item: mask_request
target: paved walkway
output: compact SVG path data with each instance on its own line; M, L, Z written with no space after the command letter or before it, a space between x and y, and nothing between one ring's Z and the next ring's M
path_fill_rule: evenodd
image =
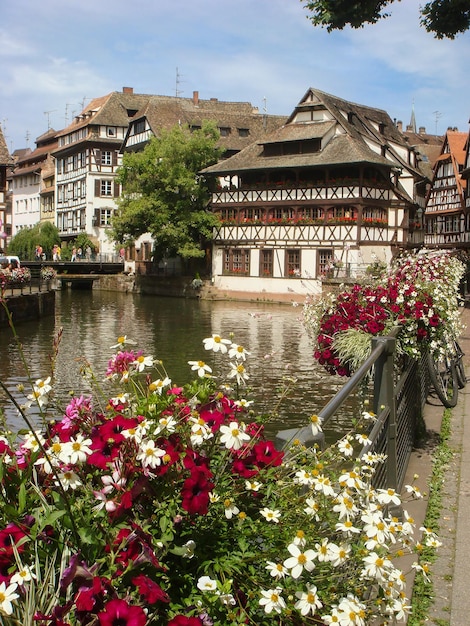
M470 380L466 387L459 391L459 399L456 407L452 409L450 445L453 455L443 477L442 496L442 508L438 532L439 538L443 545L438 549L436 562L432 565L432 577L435 595L427 623L433 626L470 626L470 601L469 578L470 556L470 423L466 418L470 419ZM428 489L429 479L432 467L432 444L428 450L420 450L414 455L410 464L409 475L420 474L421 488L425 493ZM439 433L444 409L437 399L430 397L423 412L427 428L431 435ZM462 319L466 327L460 340L461 347L465 353L464 360L468 380L470 377L470 309L463 309ZM426 512L422 502L413 513L419 528Z

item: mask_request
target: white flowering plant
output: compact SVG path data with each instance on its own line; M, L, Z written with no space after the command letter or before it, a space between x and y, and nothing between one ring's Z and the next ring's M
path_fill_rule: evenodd
M104 381L97 380L86 365L83 371L94 390L89 396L75 395L60 413L53 401L53 377L35 380L20 410L29 427L19 433L3 432L0 439L0 622L4 626L141 626L151 625L190 626L257 624L365 626L380 616L383 625L406 617L409 607L399 558L406 552L420 552L413 521L405 511L399 520L390 511L402 505L398 492L371 487L375 469L385 459L372 453L357 457L367 440L371 413L363 413L364 429L359 426L325 449L304 447L295 441L285 454L265 434L265 418L257 417L251 401L241 396L249 376L249 352L232 340L216 334L204 340L204 348L227 359L226 376L219 378L204 360L188 361L196 379L181 387L172 382L161 362L133 348L128 337L120 337L111 356ZM35 407L43 415L43 426L32 423L29 409ZM321 419L313 415L310 421L313 433L321 431ZM436 546L439 540L427 530L422 542ZM410 496L419 497L418 490L410 486Z
M420 357L423 351L429 351L437 357L445 351L451 341L460 335L459 286L465 271L465 264L455 255L447 251L430 252L425 250L418 253L404 254L394 259L388 272L379 276L376 280L357 283L337 294L331 293L320 299L308 300L304 306L304 324L314 342L314 357L329 373L349 376L367 358L371 348L371 336L387 335L395 325L401 327L397 340L398 351L415 359Z

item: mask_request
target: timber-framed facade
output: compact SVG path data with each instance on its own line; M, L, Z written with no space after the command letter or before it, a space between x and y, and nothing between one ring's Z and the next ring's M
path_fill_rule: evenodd
M468 248L470 244L470 213L468 213L467 180L463 174L465 166L468 140L468 133L461 132L454 130L448 130L444 139L441 152L434 165L432 181L426 198L425 221L425 247L442 249Z
M214 234L212 273L214 285L223 291L246 291L260 294L319 293L325 278L350 276L355 278L370 264L380 260L388 263L397 250L422 243L422 233L417 228L419 208L423 206L426 177L419 169L419 156L408 143L386 112L346 101L314 89L309 89L283 127L232 157L206 169L204 173L214 179L211 210L218 215L220 223Z

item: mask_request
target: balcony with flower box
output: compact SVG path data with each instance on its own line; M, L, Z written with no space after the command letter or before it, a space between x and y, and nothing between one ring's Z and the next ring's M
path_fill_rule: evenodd
M380 182L375 185L365 184L361 185L357 182L351 181L347 184L343 182L330 182L326 183L307 185L280 182L267 185L252 185L240 188L228 188L217 190L212 194L212 205L215 206L235 204L240 205L257 202L296 202L320 200L355 199L374 199L387 201L391 199L392 193L390 186Z

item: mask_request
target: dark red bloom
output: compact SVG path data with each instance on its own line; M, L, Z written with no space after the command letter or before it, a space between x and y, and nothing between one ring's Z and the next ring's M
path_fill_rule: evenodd
M12 558L14 554L13 545L20 554L25 550L25 539L27 536L26 532L14 523L9 523L5 529L0 530L0 559L4 560Z
M196 467L192 469L191 476L184 481L182 492L182 508L192 515L196 514L203 515L207 514L209 502L209 494L214 486L208 479L206 471L202 471Z
M145 626L147 622L147 617L142 607L128 604L125 600L117 599L112 599L106 605L104 611L99 613L98 615L100 626Z
M87 458L87 462L92 465L104 470L108 469L108 464L112 463L117 457L119 453L119 446L114 439L104 439L99 435L95 435L92 440L91 448L94 452Z
M156 583L147 576L142 574L132 578L132 583L135 584L138 589L139 593L143 598L146 604L154 604L159 601L169 603L170 598L166 592Z
M75 600L77 611L82 612L84 611L89 612L93 610L96 606L102 602L104 595L107 590L108 585L103 584L103 582L110 582L106 579L102 579L98 576L95 576L90 587L84 587L80 588Z
M253 446L253 452L255 455L257 467L274 466L276 467L281 465L284 456L284 452L277 450L274 444L271 440L259 442Z

